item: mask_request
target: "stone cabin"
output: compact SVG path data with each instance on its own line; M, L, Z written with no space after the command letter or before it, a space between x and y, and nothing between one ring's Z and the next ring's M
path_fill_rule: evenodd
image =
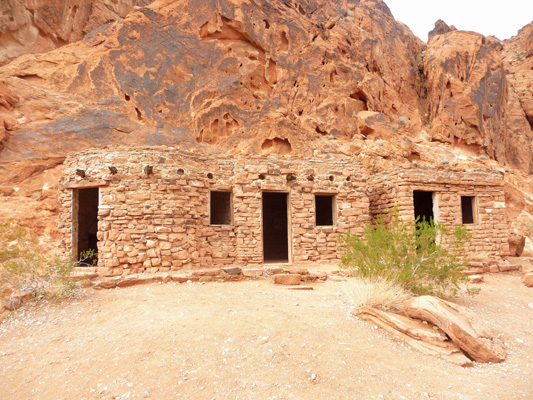
M493 256L507 255L507 227L504 214L503 175L491 172L456 172L412 169L367 177L358 163L346 160L252 156L242 157L200 155L178 151L170 147L131 148L120 147L115 149L93 149L71 155L66 159L64 171L60 184L60 228L63 238L61 246L66 255L79 259L81 253L89 249L97 249L99 275L114 276L145 272L160 272L232 266L261 267L266 264L299 264L318 261L332 264L338 260L338 237L349 230L360 235L366 221L398 203L402 217L411 219L416 215L431 216L447 225L466 224L473 233L472 250L485 252Z
M373 219L387 208L398 206L401 219L411 219L415 217L436 220L451 230L462 223L472 234L472 239L466 250L469 254L485 255L498 258L509 254L509 245L508 241L509 229L505 215L505 200L502 173L490 171L472 171L466 172L446 170L422 169L409 169L389 172L373 176L369 192L370 214Z

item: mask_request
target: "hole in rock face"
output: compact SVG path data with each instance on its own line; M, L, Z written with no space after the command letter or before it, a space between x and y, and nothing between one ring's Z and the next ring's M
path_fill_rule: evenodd
M287 174L286 179L288 182L293 181L294 181L298 178L293 174Z
M181 175L185 175L183 174L185 173L183 169L178 169L177 172L177 174L181 176Z
M214 22L216 18L206 22L200 29L200 36L202 40L219 40L223 41L227 40L249 42L249 40L240 32L232 26L231 27L232 20L225 17L221 16L220 20Z
M349 175L346 179L347 182L350 182L351 181L351 177Z
M328 132L324 129L322 129L317 125L315 129L315 131L321 135L326 135L327 133Z
M211 173L207 173L207 178L209 179L213 179L214 177L215 176Z
M309 175L307 178L308 181L314 181L315 179L313 175Z
M363 107L363 111L369 111L368 106L367 104L368 100L366 96L360 89L357 90L351 94L350 93L350 98L362 102Z
M135 107L135 109L137 116L138 120L142 120L143 119L142 114L139 108Z
M265 29L269 29L270 27L270 22L269 24L268 20L267 21L266 19L262 21L265 23Z
M130 101L131 97L127 94L125 94L125 97L124 95L126 101Z
M289 41L286 32L282 31L281 34L280 40L280 44L279 51L286 52L289 50Z
M330 175L328 179L329 179L329 181L333 182L335 179L333 175Z
M258 177L258 179L263 180L266 178L264 174L260 174Z
M330 73L329 79L332 84L335 80L336 75L337 77L337 73L336 69L333 69Z
M272 139L266 139L261 146L262 150L273 150L273 152L282 155L288 154L292 151L292 147L288 139L282 139L277 137Z
M412 154L407 157L407 158L410 162L417 161L421 160L421 156L418 153L414 152Z
M268 78L268 82L272 85L276 84L278 79L278 75L277 71L276 64L272 59L270 59L266 70L266 77Z

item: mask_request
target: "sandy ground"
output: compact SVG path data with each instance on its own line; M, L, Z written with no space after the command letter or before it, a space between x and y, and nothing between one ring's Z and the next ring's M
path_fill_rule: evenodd
M274 285L265 280L225 283L157 284L89 293L84 298L59 305L47 303L26 307L0 325L0 399L367 399L533 399L533 290L522 286L518 276L487 276L480 295L464 301L501 334L509 350L507 361L501 364L477 364L472 368L462 368L417 352L394 342L382 331L350 315L353 309L346 282L315 283L312 291L298 291Z

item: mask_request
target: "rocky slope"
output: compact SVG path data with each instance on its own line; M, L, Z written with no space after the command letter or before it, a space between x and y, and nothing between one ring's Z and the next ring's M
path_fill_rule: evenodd
M523 29L519 35L506 43L471 32L456 31L440 23L427 46L404 25L395 20L385 3L379 0L302 1L288 0L156 1L145 7L132 7L149 1L98 2L79 19L63 18L66 8L56 7L58 18L46 35L56 47L80 37L93 26L99 26L82 40L42 54L21 55L0 69L0 170L0 191L11 205L24 196L26 206L39 213L40 203L48 201L48 218L55 218L53 189L65 154L89 147L122 144L168 144L207 152L243 154L254 153L358 158L371 171L399 165L406 167L417 164L506 167L515 217L524 212L532 213L531 178L533 171L531 92L533 77L531 67L531 25ZM100 25L107 20L97 11L117 2L115 23ZM10 34L0 29L0 43L9 43ZM43 44L38 51L49 50Z

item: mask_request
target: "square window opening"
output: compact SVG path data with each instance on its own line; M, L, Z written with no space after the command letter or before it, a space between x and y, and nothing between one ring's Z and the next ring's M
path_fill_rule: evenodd
M436 221L435 208L435 204L434 199L435 195L434 192L424 191L419 191L415 190L413 193L414 217L420 222L424 220L428 222L432 221Z
M231 225L233 220L232 203L232 199L231 192L215 191L210 191L210 225Z
M461 202L462 224L477 224L478 222L477 208L476 197L474 196L461 196Z
M331 226L335 224L335 215L334 211L335 201L335 195L315 195L315 218L316 226Z

